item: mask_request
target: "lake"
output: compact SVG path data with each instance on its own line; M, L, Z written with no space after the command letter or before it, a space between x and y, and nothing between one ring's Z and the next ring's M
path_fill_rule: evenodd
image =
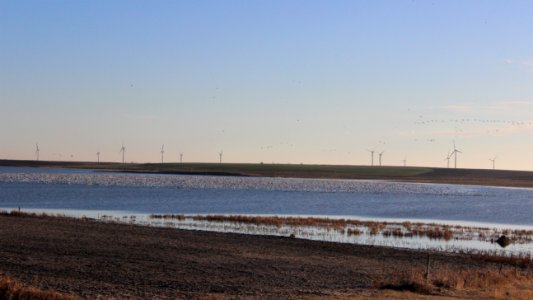
M0 167L0 207L4 210L17 210L93 218L102 221L120 222L150 226L160 226L183 229L285 236L293 235L300 238L324 241L458 252L481 252L499 255L533 255L533 189L436 184L425 184L370 180L345 180L181 175L138 174L69 169ZM372 233L370 224L346 225L334 229L320 226L251 224L230 221L214 222L194 217L209 214L225 215L280 216L285 218L310 216L332 219L387 221L377 233ZM493 241L503 234L509 235L515 242L504 249ZM449 231L449 239L437 238L415 232ZM175 214L177 218L154 218L153 214Z
M111 211L146 214L256 214L338 216L391 219L455 221L533 226L533 189L436 184L424 184L383 181L241 177L217 176L131 174L80 170L41 168L0 167L0 207L8 208L103 211Z

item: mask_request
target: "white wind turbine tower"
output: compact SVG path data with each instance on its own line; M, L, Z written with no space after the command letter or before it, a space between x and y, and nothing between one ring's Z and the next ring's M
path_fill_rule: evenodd
M122 146L119 152L123 153L122 154L122 162L124 165L125 161L125 154L126 148L123 143Z
M385 151L381 151L383 152L378 153L379 157L379 166L382 166L382 155L383 155Z
M39 154L40 150L37 142L36 144L36 148L35 152L36 156L36 160L39 161Z
M452 155L454 155L454 168L457 168L457 155L458 153L462 153L461 151L456 148L455 141L453 141L453 146L454 150L452 151Z
M405 157L402 161L403 163L403 167L406 167L406 161L407 161Z
M374 166L374 154L375 150L374 149L372 150L368 150L366 151L370 152L371 156L371 166Z
M495 158L489 159L492 163L492 168L494 171L495 167L495 162L497 158L498 157L493 157Z
M99 152L96 152L97 158L97 162L99 165L100 161L100 151L98 151Z
M180 163L182 163L183 159L183 153L180 153Z
M164 143L161 148L161 152L160 150L161 156L161 163L165 162L164 161Z
M445 159L443 159L447 161L447 168L449 168L450 162L450 160L453 154L453 152L448 151L448 153Z
M223 151L220 151L219 156L219 163L223 163L222 162Z

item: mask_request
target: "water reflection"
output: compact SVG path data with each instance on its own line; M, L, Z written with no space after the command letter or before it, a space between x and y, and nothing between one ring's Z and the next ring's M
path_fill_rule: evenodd
M450 220L520 225L533 225L533 190L474 186L405 183L384 181L339 180L276 178L260 178L208 176L123 174L106 172L72 171L39 169L40 174L28 167L16 172L11 168L0 168L0 206L45 209L131 211L137 213L235 214L318 215L385 218Z

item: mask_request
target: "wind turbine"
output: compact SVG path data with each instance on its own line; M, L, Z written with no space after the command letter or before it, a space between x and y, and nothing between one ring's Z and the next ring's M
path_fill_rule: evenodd
M448 151L448 153L445 159L443 159L447 161L447 168L449 168L450 162L450 160L453 154L453 152Z
M183 155L183 153L180 153L180 163L182 163Z
M374 149L372 150L368 150L366 151L370 152L371 156L371 166L374 166L374 154L375 150Z
M495 167L495 162L497 158L498 157L493 157L495 158L489 159L492 163L492 168L494 171Z
M455 141L453 141L453 146L454 150L452 151L452 155L454 155L454 168L457 168L457 155L458 153L462 153L461 151L456 148Z
M99 151L96 153L97 157L97 162L99 165L100 161L100 151Z
M223 151L220 151L219 156L219 163L223 163L222 162Z
M160 150L161 156L161 163L165 162L164 161L164 143L161 148L161 152Z
M385 151L381 151L383 152L378 153L379 157L379 166L382 166L382 155L383 155Z
M40 150L37 142L36 144L36 148L35 152L36 156L36 160L39 161L39 154Z
M119 152L123 153L122 154L122 162L124 165L125 161L125 154L126 148L123 143L122 146Z
M402 161L403 163L403 167L406 167L406 159L405 157Z

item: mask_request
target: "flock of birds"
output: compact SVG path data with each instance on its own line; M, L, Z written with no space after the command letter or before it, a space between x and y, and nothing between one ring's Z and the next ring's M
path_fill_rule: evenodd
M436 124L449 123L459 123L463 124L467 123L490 124L506 124L514 126L533 126L533 121L522 121L510 120L490 119L464 118L462 119L433 119L413 122L418 125ZM419 116L422 117L424 116Z
M455 132L458 134L462 134L466 132L459 126L471 125L473 126L480 125L487 126L484 127L485 133L490 134L497 134L502 132L506 129L513 128L533 128L533 121L504 120L502 119L475 119L466 118L462 119L439 119L421 120L413 122L416 125L423 125L427 126L436 125L454 125Z

